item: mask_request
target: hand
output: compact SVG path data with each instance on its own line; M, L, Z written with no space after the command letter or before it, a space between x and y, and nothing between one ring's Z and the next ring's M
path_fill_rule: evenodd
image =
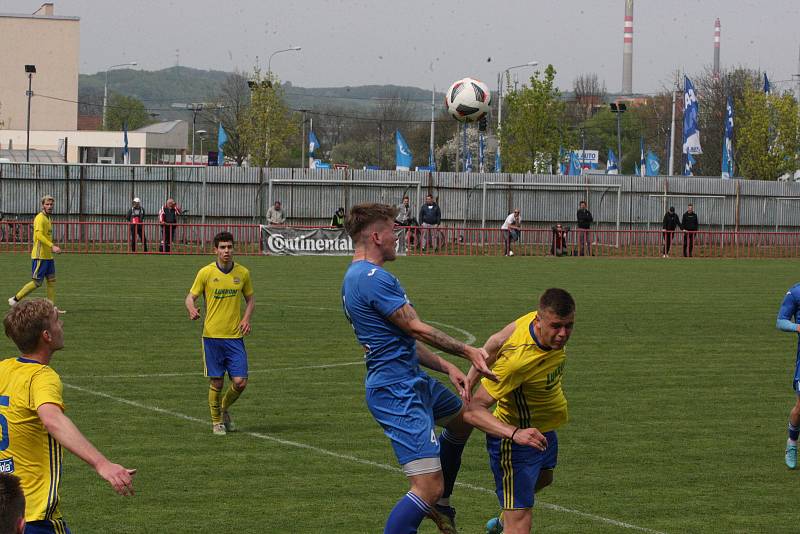
M466 355L474 367L481 375L486 377L495 382L497 382L497 377L489 368L485 361L489 358L489 356L486 350L482 348L477 348L470 346L466 346Z
M244 335L248 335L251 330L251 326L248 320L242 320L239 325L239 331Z
M194 308L189 310L189 316L190 320L195 320L199 319L201 315L199 310L196 308Z
M455 386L459 394L465 402L469 402L471 391L468 385L467 377L464 374L459 368L452 364L448 370L448 375L452 384Z
M525 429L520 429L515 432L513 439L514 442L520 445L529 446L541 451L547 450L547 438L536 428L527 428Z
M98 474L108 482L118 494L125 496L130 496L134 495L133 482L133 476L136 472L136 469L128 469L118 464L114 464L106 460L104 464L98 466L97 470Z
M52 252L56 254L60 254L61 252L61 248L56 245L53 245L52 248Z

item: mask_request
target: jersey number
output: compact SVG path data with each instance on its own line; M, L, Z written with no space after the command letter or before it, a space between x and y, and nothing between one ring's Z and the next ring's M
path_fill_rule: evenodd
M0 413L0 434L2 434L2 439L0 439L0 451L6 450L9 446L9 433L8 422L6 417ZM9 396L0 396L0 406L9 407Z

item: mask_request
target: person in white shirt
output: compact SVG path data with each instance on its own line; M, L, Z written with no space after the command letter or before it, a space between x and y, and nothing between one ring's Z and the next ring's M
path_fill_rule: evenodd
M511 243L514 241L518 241L520 237L521 224L520 209L516 207L513 212L508 215L501 227L504 236L505 256L513 256L514 254L511 248Z

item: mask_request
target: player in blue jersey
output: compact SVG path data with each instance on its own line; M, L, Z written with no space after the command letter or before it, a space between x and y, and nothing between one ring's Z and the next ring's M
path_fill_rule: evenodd
M390 440L396 456L411 485L410 491L398 501L387 520L384 534L414 534L425 516L431 517L442 532L456 533L454 522L455 510L450 506L449 499L461 461L461 454L471 429L463 420L463 404L458 396L422 371L421 366L447 374L461 396L468 400L469 394L464 373L454 365L435 354L422 343L468 360L487 377L494 377L485 363L487 352L454 339L420 320L396 277L381 267L385 262L394 260L397 237L393 229L397 208L382 204L360 204L351 209L344 225L355 246L353 261L344 278L342 289L343 308L359 342L364 347L367 370L366 383L366 400L369 409ZM445 428L438 437L435 428L437 424Z
M800 434L800 339L799 337L794 375L792 385L796 395L796 402L790 412L788 426L788 438L785 453L785 464L791 469L795 469L797 465L797 441ZM800 284L796 284L787 291L778 313L776 327L780 330L795 333L800 333L800 316Z

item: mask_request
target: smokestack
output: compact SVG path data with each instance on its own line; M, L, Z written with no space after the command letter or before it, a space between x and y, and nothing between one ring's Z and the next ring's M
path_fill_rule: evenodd
M632 67L633 45L633 0L626 0L624 23L624 37L623 60L622 94L632 94Z
M720 36L721 32L720 21L718 17L715 22L714 41L714 55L713 70L713 74L715 78L719 78L720 72Z

